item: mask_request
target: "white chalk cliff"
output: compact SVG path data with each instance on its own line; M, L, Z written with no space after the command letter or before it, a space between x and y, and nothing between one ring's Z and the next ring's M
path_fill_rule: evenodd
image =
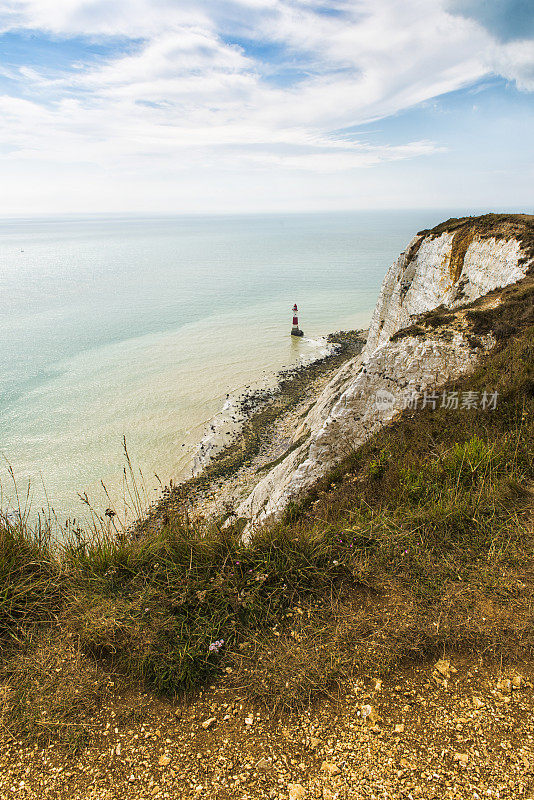
M433 393L442 385L469 371L484 352L494 345L491 334L476 340L470 336L461 312L457 312L447 332L405 334L392 340L395 334L413 324L417 316L438 308L456 310L493 290L516 282L524 277L532 264L522 244L522 216L487 215L483 217L453 220L417 235L386 273L372 318L366 345L361 355L344 365L320 395L294 438L298 442L307 433L306 440L263 478L237 510L238 516L249 519L244 537L252 533L256 525L279 515L290 501L298 499L314 483L409 404L414 394Z

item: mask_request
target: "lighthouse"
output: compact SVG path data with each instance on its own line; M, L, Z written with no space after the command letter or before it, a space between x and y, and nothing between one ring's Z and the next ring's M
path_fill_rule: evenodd
M298 321L298 310L296 302L292 310L293 314L293 321L291 333L292 336L303 336L303 331L299 328Z

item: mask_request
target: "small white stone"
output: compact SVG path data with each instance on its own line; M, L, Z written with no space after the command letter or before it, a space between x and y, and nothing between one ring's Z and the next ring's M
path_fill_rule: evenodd
M462 765L466 765L468 763L469 759L469 754L465 753L455 752L453 757L453 761L461 763Z
M324 761L321 767L321 770L331 775L336 775L341 772L340 768L333 762L329 761Z

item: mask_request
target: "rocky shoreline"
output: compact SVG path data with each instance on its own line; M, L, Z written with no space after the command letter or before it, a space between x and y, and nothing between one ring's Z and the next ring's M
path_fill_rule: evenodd
M286 367L266 378L264 385L247 386L238 394L227 394L223 408L210 421L193 459L193 476L198 476L217 459L227 451L229 447L237 442L248 421L263 408L277 399L278 395L287 388L288 382L292 383L297 376L307 375L307 369L316 365L325 364L334 356L347 350L353 332L339 332L322 338L317 341L318 355L303 356L300 363Z
M232 516L235 509L262 476L299 444L298 433L303 419L324 388L342 365L359 354L365 347L367 330L350 330L328 334L326 341L332 351L310 363L289 367L277 373L275 387L253 389L239 397L234 407L238 425L228 444L214 453L191 479L166 487L161 499L150 513L148 523L150 528L157 526L174 510L180 510L197 523L207 520L223 521Z

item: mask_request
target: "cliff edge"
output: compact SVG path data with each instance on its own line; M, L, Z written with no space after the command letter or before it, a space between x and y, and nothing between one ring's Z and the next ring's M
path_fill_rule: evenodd
M248 520L244 537L249 537L257 525L276 517L320 478L405 408L420 402L438 402L430 400L439 388L471 370L483 354L495 345L494 332L476 333L463 312L474 302L487 296L487 303L495 308L501 301L498 290L532 276L534 261L534 216L519 214L489 214L485 216L450 219L431 229L419 232L386 273L372 318L366 345L361 355L344 365L317 399L293 439L305 442L294 449L260 481L238 509L238 516Z

